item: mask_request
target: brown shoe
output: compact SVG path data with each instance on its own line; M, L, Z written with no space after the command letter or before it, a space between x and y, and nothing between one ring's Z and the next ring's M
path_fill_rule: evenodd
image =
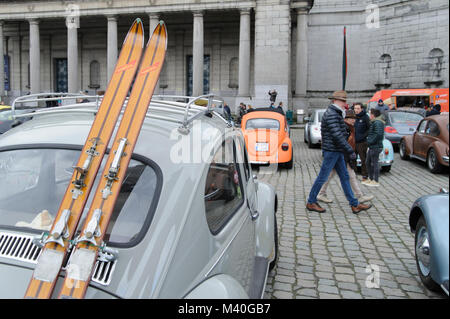
M359 203L357 207L353 206L351 207L352 211L354 214L358 214L360 212L364 210L367 210L373 206L371 204L367 205Z
M324 213L326 210L323 208L317 203L315 203L311 204L307 203L306 208L310 211L314 211L320 213Z

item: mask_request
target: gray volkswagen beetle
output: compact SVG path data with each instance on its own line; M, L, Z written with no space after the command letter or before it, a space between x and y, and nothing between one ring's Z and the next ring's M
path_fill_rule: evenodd
M257 180L253 175L248 161L242 133L229 125L215 109L220 102L207 95L208 106L197 106L194 99L166 99L157 96L152 100L124 181L106 237L107 250L97 261L85 298L263 298L268 271L275 266L278 246L276 219L277 199L274 187ZM72 171L96 113L96 103L91 102L35 111L32 119L0 136L0 298L23 298L41 250L38 238L50 229L64 192L71 178ZM63 268L53 296L57 296L65 272ZM85 210L86 215L90 204L89 200Z
M447 190L441 189L440 194L429 195L418 198L413 204L410 212L409 223L412 232L415 232L415 248L416 262L419 275L424 285L429 289L433 291L439 291L442 289L448 296L449 292L449 198Z

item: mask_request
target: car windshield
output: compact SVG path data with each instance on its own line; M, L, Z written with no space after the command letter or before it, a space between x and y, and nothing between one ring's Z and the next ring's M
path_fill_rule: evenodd
M389 112L389 117L391 124L416 124L422 120L423 116L419 114L415 113L403 112Z
M23 227L35 232L49 231L53 222L67 187L71 180L73 168L77 163L80 151L65 149L37 148L33 149L24 149L0 151L0 227ZM131 159L105 238L105 242L112 244L130 244L145 230L144 225L148 226L153 214L151 210L153 201L157 192L158 178L153 168L139 161ZM86 216L106 160L106 155L104 160L97 176L97 182L93 187L80 222L80 228Z
M279 121L275 119L263 118L255 118L253 119L249 119L246 123L246 129L262 129L279 130L280 128L280 123Z

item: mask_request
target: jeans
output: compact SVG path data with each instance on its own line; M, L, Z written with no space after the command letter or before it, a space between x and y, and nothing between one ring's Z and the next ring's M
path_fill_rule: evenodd
M327 181L330 174L334 167L340 179L341 185L343 189L345 195L351 206L358 206L358 201L355 197L352 190L350 183L349 176L347 169L346 163L344 158L344 154L340 152L332 152L323 150L323 160L321 168L319 174L314 183L311 189L308 199L309 204L317 203L317 197L323 185Z
M351 165L347 163L347 171L349 175L350 184L353 192L357 199L363 196L363 194L359 186L359 182L358 181L354 170L349 166ZM327 188L331 179L336 175L336 171L337 170L333 169L328 179L322 187L319 193L321 195L322 195L326 196Z
M369 148L369 150L367 156L367 162L366 162L368 170L369 175L369 179L378 182L379 176L379 154L381 153L382 149L383 148Z

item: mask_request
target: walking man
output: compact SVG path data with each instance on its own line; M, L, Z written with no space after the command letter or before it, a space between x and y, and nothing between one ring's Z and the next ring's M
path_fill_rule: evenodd
M377 109L370 109L370 115L371 123L368 134L367 140L369 151L367 156L366 163L368 169L369 175L369 179L361 183L367 186L379 186L378 180L379 178L379 155L383 148L384 130L385 123L382 117L381 112Z
M314 183L311 189L306 207L309 211L313 211L321 213L327 211L317 203L317 196L324 183L326 182L333 168L335 169L340 179L342 188L354 214L356 214L371 207L371 205L360 204L355 197L351 188L350 182L345 160L343 155L348 155L349 160L356 160L356 155L353 149L347 140L348 135L343 116L347 99L347 95L345 91L337 91L330 98L332 102L323 115L321 124L322 144L323 162L319 174Z
M368 177L367 167L366 162L367 148L368 150L367 139L368 132L370 125L370 119L366 112L363 108L361 103L356 103L354 106L355 116L356 114L356 120L354 126L355 130L356 152L359 156L361 160L361 167L362 181L366 181Z

